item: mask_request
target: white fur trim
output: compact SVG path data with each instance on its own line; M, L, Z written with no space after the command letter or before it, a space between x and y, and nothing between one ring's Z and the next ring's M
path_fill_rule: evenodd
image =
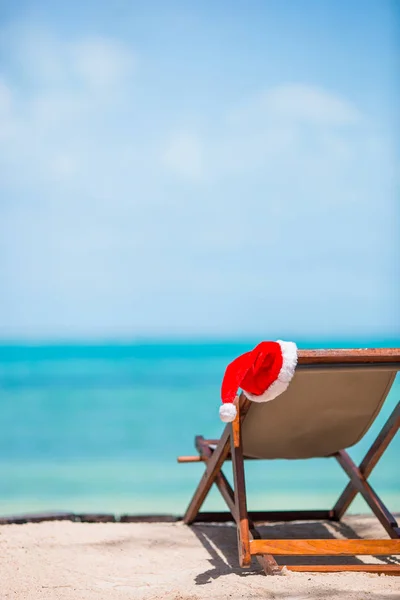
M278 340L278 342L281 348L283 361L278 377L262 395L255 395L243 390L244 393L248 399L257 402L267 402L272 400L284 392L288 387L290 382L293 377L297 363L297 347L295 343Z
M222 421L227 423L232 422L235 418L237 413L236 406L232 403L224 403L220 406L219 413L220 417Z

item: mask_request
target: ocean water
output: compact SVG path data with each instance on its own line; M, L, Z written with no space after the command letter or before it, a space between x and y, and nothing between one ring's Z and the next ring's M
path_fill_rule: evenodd
M52 510L69 510L78 512L149 513L165 513L182 514L204 469L203 464L176 464L178 454L193 454L195 433L217 438L223 428L218 416L220 383L226 366L235 356L249 349L256 343L163 343L91 345L87 344L31 345L8 344L0 347L0 514ZM250 461L246 467L249 509L312 508L330 508L346 483L346 477L333 459L317 459L310 461ZM400 480L396 475L400 450L400 436L397 436L369 479L393 511L400 511ZM367 436L350 451L354 459L360 460L400 397L400 383L398 378L383 409ZM204 509L225 509L218 495L214 490L205 504ZM360 498L352 504L352 512L366 511L367 507ZM302 343L300 347L321 347L321 344ZM375 341L369 346L392 345ZM334 345L352 347L348 342ZM230 477L230 463L225 472Z

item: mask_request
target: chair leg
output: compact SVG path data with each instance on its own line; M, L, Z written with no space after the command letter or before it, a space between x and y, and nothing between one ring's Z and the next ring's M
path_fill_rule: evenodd
M282 567L278 565L273 555L272 554L264 553L265 554L256 555L256 558L263 570L265 575L269 576L270 575L282 575ZM251 539L262 539L260 534L253 524L251 520L249 520L250 534Z
M231 514L237 526L240 527L240 520L235 501L235 493L221 470L214 481L228 506ZM263 570L266 575L282 575L281 568L276 562L272 555L257 555L256 557ZM207 460L211 457L213 451L209 446L209 440L205 440L202 436L197 436L195 443L200 455ZM248 518L249 539L260 539L261 537L252 520ZM237 542L240 549L241 549L241 542ZM215 520L215 515L212 520Z
M244 464L240 431L240 418L238 414L235 420L232 424L231 447L232 465L233 470L235 503L237 514L237 527L238 543L239 563L241 567L249 567L251 562L250 547L250 540L249 523L247 511L244 468Z
M355 474L355 480L353 477L340 496L333 508L333 512L336 520L340 520L348 509L351 504L358 493L362 493L360 489L360 477L365 482L380 459L396 434L400 427L400 402L399 402L383 427L367 453L358 468L354 464L345 452L346 456L341 452L344 463L348 463L347 456L353 465L349 467ZM391 526L391 531L395 531L396 537L400 537L400 530L394 522ZM354 483L358 482L358 486Z
M400 538L400 530L397 524L396 520L370 485L359 469L349 456L346 451L341 451L334 456L337 460L349 477L355 489L360 493L382 525L392 538Z
M245 481L244 462L242 447L240 414L239 413L232 425L231 446L231 452L234 483L234 493L236 513L236 519L238 542L239 563L241 567L249 567L251 563L250 540L257 539L261 537L248 515L247 507ZM266 575L281 575L281 569L271 554L256 555L256 557Z
M213 484L217 479L221 471L221 467L229 455L230 447L230 437L232 433L232 424L227 424L223 433L214 450L211 457L206 462L206 470L195 492L183 518L184 524L191 524L195 519L198 514L201 507ZM237 400L238 413L240 409L240 423L243 421L250 407L251 403L242 393ZM226 497L230 494L228 491Z
M244 461L241 438L241 425L252 403L242 394L238 400L237 406L238 414L234 422L226 427L220 440L206 440L200 436L196 436L196 446L200 454L199 459L206 461L206 470L195 492L183 518L185 524L190 524L195 520L204 501L214 482L224 498L237 525L239 558L240 566L247 567L251 565L250 539L261 539L253 523L248 517L246 499L244 467ZM255 556L267 575L281 574L281 569L271 554L264 554ZM223 463L228 457L231 452L234 481L234 492L221 470ZM213 451L209 446L211 442L218 444ZM189 457L191 463L194 457Z
M222 465L225 460L230 448L229 443L231 429L230 426L226 426L217 446L212 455L206 464L206 469L201 479L189 505L183 518L184 524L189 524L193 522L197 515L201 507L213 484L216 480L220 472Z
M215 479L215 483L218 488L228 507L233 519L237 521L237 515L235 503L234 493L229 483L221 469ZM195 443L201 457L203 457L206 462L211 458L213 451L210 447L208 441L202 436L196 436Z

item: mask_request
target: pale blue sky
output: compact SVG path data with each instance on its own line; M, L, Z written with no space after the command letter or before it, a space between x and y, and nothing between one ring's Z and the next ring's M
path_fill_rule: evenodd
M0 20L0 338L109 338L145 336L313 337L387 338L400 336L399 233L398 55L400 34L398 2L382 0L293 0L176 2L172 1L57 2L37 0L2 3Z

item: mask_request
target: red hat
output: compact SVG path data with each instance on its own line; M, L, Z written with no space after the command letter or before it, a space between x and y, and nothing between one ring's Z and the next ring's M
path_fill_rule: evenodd
M221 390L222 405L219 411L221 420L225 422L233 421L237 412L234 402L237 394L238 388L242 389L244 393L250 400L258 402L267 402L275 398L286 390L293 376L297 363L297 347L295 343L278 340L277 342L261 342L253 350L242 355L229 364L225 372Z

